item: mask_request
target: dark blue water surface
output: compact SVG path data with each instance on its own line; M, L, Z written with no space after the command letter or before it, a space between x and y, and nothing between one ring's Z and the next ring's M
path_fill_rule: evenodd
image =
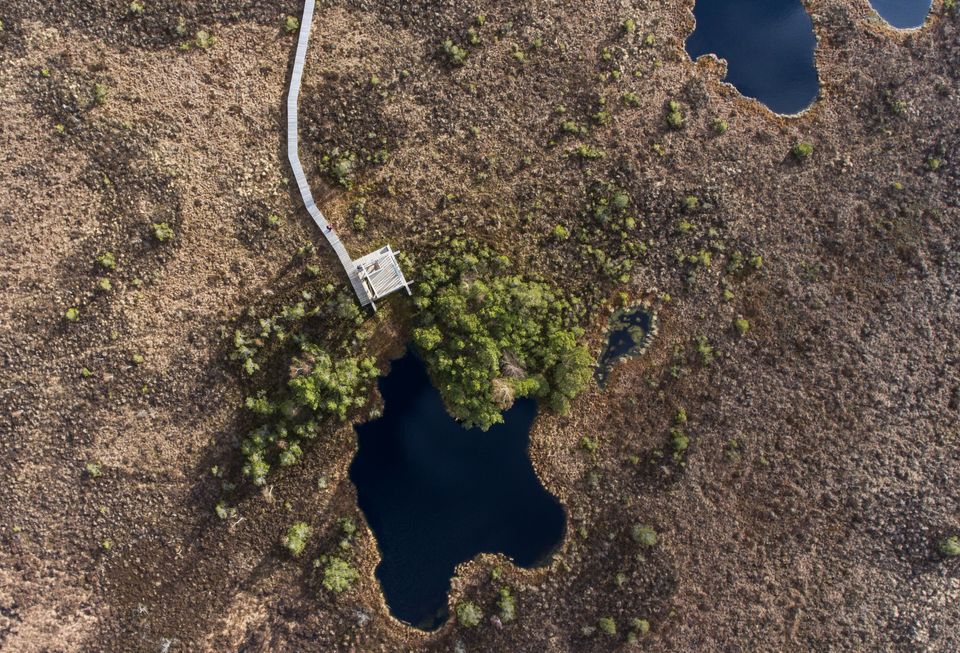
M356 487L360 506L377 539L382 558L376 572L391 611L397 618L427 630L439 626L447 615L447 591L456 565L484 552L501 552L525 568L544 562L563 537L566 516L558 500L545 490L533 470L527 451L529 432L538 409L532 400L519 400L504 415L505 422L486 431L464 428L446 413L438 391L432 386L422 361L411 350L402 358L393 362L388 376L380 378L379 387L385 402L383 416L356 427L359 449L349 474Z
M929 13L932 4L932 0L870 0L872 6L885 21L894 27L903 29L919 27L923 25Z
M776 113L793 114L807 108L819 94L819 84L814 59L815 39L812 23L800 0L696 0L694 11L696 28L685 44L692 59L711 53L728 61L727 81L733 84L743 95L756 98Z

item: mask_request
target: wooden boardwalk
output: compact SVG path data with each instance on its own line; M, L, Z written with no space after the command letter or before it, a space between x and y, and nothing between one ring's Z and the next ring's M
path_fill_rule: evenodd
M332 247L345 271L361 304L367 305L372 302L360 278L356 265L337 234L316 204L299 158L298 147L298 101L309 41L315 4L315 0L305 0L294 64L287 101L287 154L305 207Z

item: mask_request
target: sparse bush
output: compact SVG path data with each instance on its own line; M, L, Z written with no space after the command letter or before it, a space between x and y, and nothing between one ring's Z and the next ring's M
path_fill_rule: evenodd
M142 15L144 13L145 9L144 3L138 0L133 0L129 6L129 10L131 14L138 16Z
M734 325L737 331L740 336L745 336L749 330L750 326L749 321L741 316L735 319Z
M714 350L705 336L699 336L695 339L696 343L696 349L701 357L701 361L704 365L708 365L712 363L715 357Z
M353 218L352 223L353 228L356 232L361 233L365 231L367 226L367 221L365 216L361 213L356 213Z
M442 45L443 50L446 54L449 60L453 65L460 66L464 65L468 55L468 52L463 48L455 43L450 39L446 39Z
M469 601L462 601L457 605L455 610L458 623L465 627L475 627L482 621L482 612L476 604Z
M326 589L338 594L348 590L359 577L359 573L346 561L338 557L332 556L328 558L324 571L322 584Z
M516 618L515 604L515 600L508 587L501 587L499 591L499 597L497 604L500 609L500 618L503 623L508 623L512 621Z
M804 142L799 142L793 146L791 152L795 159L799 161L803 161L812 155L814 151L814 147L812 144Z
M204 30L198 30L195 34L194 41L194 45L198 48L205 50L213 46L217 40L215 36Z
M214 510L217 517L222 520L230 519L236 517L237 513L237 508L228 506L224 501L218 501L215 506Z
M293 33L298 31L300 27L300 21L297 17L288 15L285 19L283 24L284 30L288 33Z
M278 461L282 467L288 467L299 463L303 455L302 449L298 442L293 442L286 445L280 452L278 457Z
M65 319L69 321L76 322L79 318L79 310L75 307L71 307L66 310L64 315Z
M598 620L598 627L601 633L608 636L615 636L617 632L616 623L611 617L603 617Z
M342 531L347 538L351 538L355 533L357 529L356 523L354 521L351 517L347 516L340 519L339 523Z
M680 104L674 100L670 100L667 105L667 109L666 120L669 127L673 129L678 130L682 128L684 124L684 117L681 111Z
M605 156L605 152L601 149L595 148L585 144L580 144L574 151L575 155L583 159L590 160L603 158Z
M99 478L102 474L102 470L100 464L93 462L88 462L85 466L85 470L87 474L90 478Z
M641 102L640 96L633 92L628 91L623 93L621 97L624 103L630 106L636 107L640 106Z
M583 135L587 133L587 129L581 126L576 122L572 120L563 120L560 125L562 132L575 135Z
M939 551L945 556L950 557L955 557L960 556L960 536L954 535L943 539L939 542L938 547Z
M628 642L633 643L637 642L641 638L647 635L650 630L650 624L648 620L644 619L633 619L631 622L631 629L628 634L627 637Z
M312 534L312 530L310 526L304 522L297 522L290 526L287 533L282 539L283 546L295 557L301 555L306 546L307 542Z
M622 29L625 34L633 34L636 30L636 24L634 19L628 17L623 21L621 25Z
M631 536L634 541L639 544L646 547L652 547L656 545L658 541L658 534L652 526L644 524L637 524L632 527Z
M112 252L107 251L97 257L96 261L102 268L113 271L116 267L116 258Z
M886 102L892 114L901 117L906 115L908 109L908 105L904 100L895 97L890 94L886 94Z
M94 86L94 101L99 106L104 106L107 102L109 94L109 89L104 83L96 83Z
M610 123L612 117L608 109L606 109L606 99L600 96L598 103L599 107L597 111L593 114L592 118L595 123L599 125L605 125Z
M246 477L250 478L252 483L257 486L261 486L265 484L267 475L270 469L270 465L264 460L263 455L259 450L246 454L246 462L242 468L242 472Z
M675 459L680 459L689 446L689 438L681 427L675 427L670 430L671 438L671 442L673 449Z
M348 189L352 187L352 179L357 164L356 157L352 152L348 152L341 154L335 150L329 160L329 174L338 184Z
M563 226L558 224L554 226L552 233L553 237L558 240L567 240L569 237L569 231Z
M155 223L152 225L153 235L157 241L163 243L173 238L174 232L167 222L163 222L161 223Z
M726 120L719 118L715 118L712 123L712 128L715 134L722 135L728 131L729 126Z

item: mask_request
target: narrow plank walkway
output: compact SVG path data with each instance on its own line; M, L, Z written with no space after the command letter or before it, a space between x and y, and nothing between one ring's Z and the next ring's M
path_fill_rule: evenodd
M365 306L370 304L371 300L358 274L357 267L340 239L315 202L299 158L298 117L298 101L309 41L315 5L315 0L305 0L294 64L287 101L287 155L299 188L305 207L332 247L345 271L361 304Z

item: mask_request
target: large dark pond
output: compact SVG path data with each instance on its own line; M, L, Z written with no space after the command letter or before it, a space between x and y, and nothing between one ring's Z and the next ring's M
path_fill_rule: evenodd
M438 391L431 384L423 362L411 350L402 358L393 362L390 373L378 382L386 406L381 418L356 426L359 448L349 474L357 489L359 504L377 539L382 558L376 572L391 611L398 618L426 630L439 626L447 616L447 594L455 566L483 552L502 552L520 566L528 567L543 563L562 538L566 518L559 501L544 489L534 472L527 451L529 432L538 409L532 400L520 400L504 414L505 423L484 431L464 428L446 413Z
M932 4L931 0L870 0L872 6L885 21L894 27L903 29L919 27L923 25L929 13Z
M757 99L775 112L783 114L797 113L808 107L819 94L819 83L814 58L816 42L811 21L800 0L696 0L694 11L696 28L685 44L692 59L711 53L728 61L727 81L735 86L743 95Z

